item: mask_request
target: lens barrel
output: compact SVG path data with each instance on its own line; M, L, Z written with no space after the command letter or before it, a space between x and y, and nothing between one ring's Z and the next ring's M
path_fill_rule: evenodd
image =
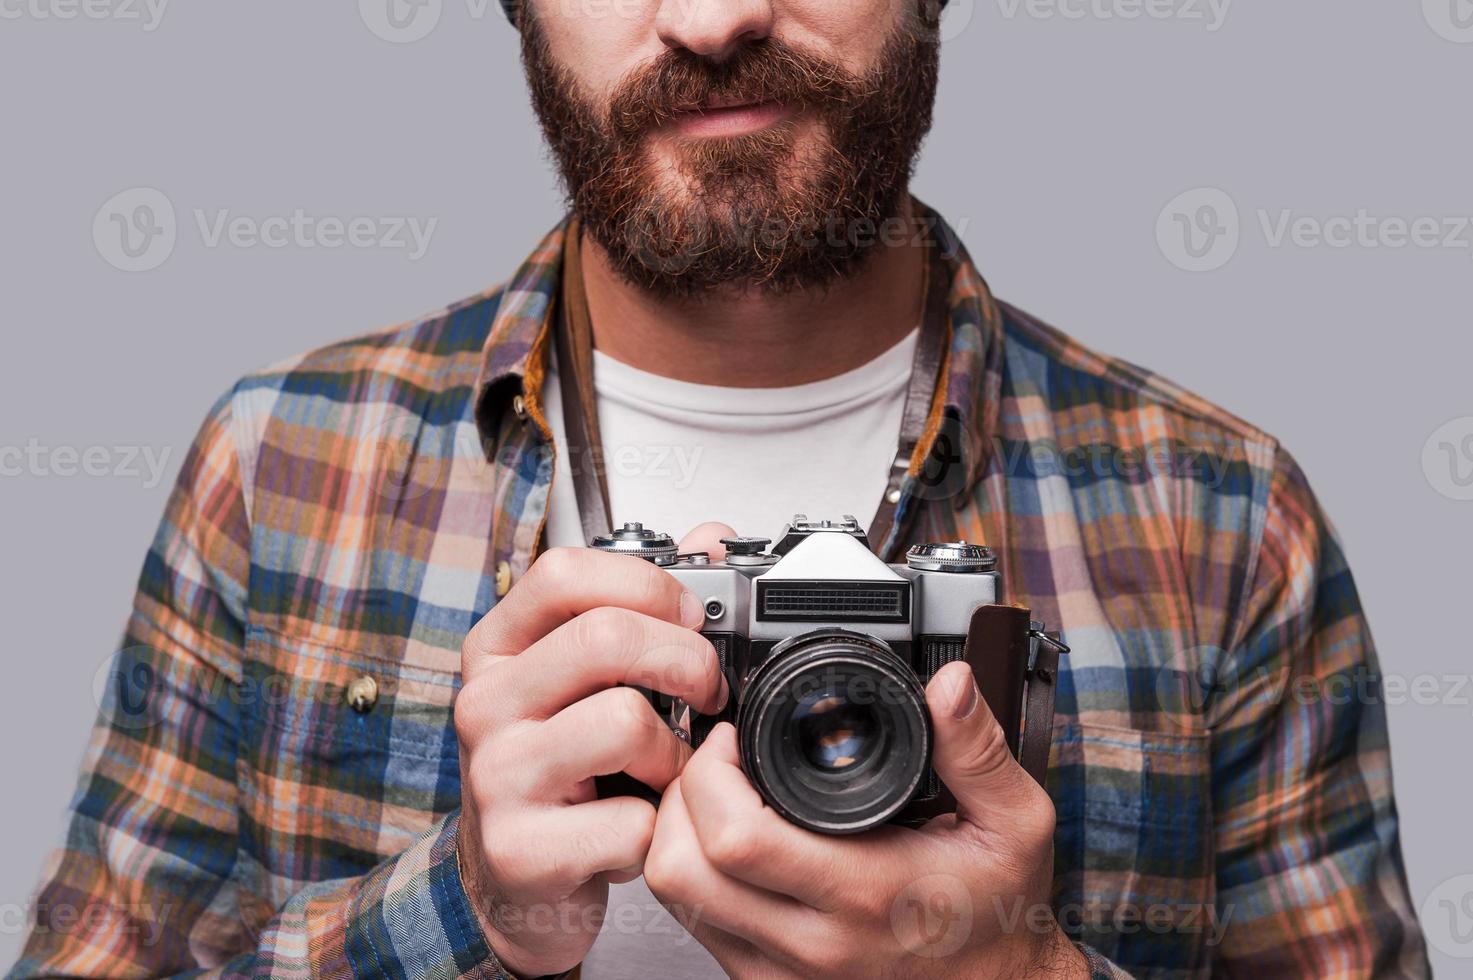
M880 639L850 630L827 627L780 641L747 680L737 712L736 726L742 767L768 804L793 823L827 834L857 833L885 823L906 806L920 787L930 767L932 732L923 686L911 666Z

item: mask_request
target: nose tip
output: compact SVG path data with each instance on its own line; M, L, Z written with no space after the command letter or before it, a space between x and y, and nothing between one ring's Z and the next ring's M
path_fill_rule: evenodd
M683 48L697 55L718 61L727 59L743 44L768 37L772 27L773 13L769 0L664 0L657 15L656 30L662 42L670 47Z

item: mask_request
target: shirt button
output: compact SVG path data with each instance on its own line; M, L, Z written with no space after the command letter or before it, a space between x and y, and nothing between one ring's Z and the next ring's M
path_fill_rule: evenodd
M372 676L362 675L351 681L347 688L345 698L348 705L357 713L364 714L372 710L378 699L379 690L377 682Z
M496 571L496 592L498 597L504 597L509 591L512 585L513 578L511 566L507 561L503 560L498 563Z

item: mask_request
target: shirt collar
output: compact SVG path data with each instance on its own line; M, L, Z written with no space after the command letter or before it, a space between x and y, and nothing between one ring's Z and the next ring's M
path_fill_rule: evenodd
M982 472L996 430L1002 378L1002 318L998 304L955 232L936 212L915 200L914 213L921 233L930 236L937 249L932 258L946 263L952 277L949 296L950 337L940 385L925 434L911 462L912 492L925 497L954 496L960 507ZM506 284L484 348L478 380L477 422L483 442L491 451L507 409L535 422L546 440L552 439L542 409L541 392L561 275L564 242L571 215L551 230Z

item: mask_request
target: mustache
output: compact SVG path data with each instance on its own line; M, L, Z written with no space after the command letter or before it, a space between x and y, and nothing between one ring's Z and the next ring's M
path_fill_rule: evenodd
M777 39L767 38L743 44L732 56L719 62L683 49L668 49L651 62L635 69L618 83L608 106L609 127L619 136L633 139L665 124L678 114L702 110L714 102L735 103L781 102L801 109L842 112L869 94L865 80L839 65L807 53Z

